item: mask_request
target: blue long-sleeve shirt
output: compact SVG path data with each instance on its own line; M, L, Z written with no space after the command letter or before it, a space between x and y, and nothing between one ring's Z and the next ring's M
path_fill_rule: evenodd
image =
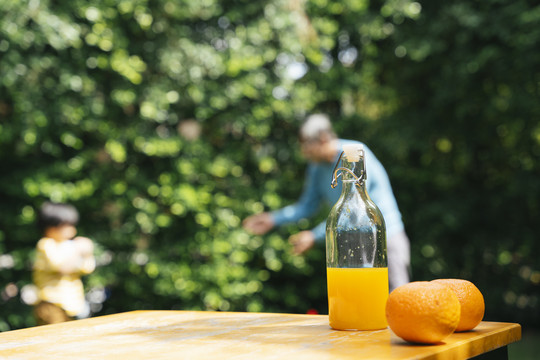
M353 143L363 143L356 141L339 139L339 152L332 163L321 162L317 163L311 161L308 165L303 192L299 200L294 204L272 212L273 219L276 226L298 221L303 218L308 218L312 216L319 210L321 205L325 203L331 207L336 203L341 193L341 181L338 181L338 186L332 190L330 184L334 167L344 144ZM383 166L369 148L364 144L367 179L367 192L372 200L382 212L386 224L387 236L391 236L403 230L404 228L398 206L394 196L388 176ZM312 229L317 241L322 241L325 237L326 221L324 221Z

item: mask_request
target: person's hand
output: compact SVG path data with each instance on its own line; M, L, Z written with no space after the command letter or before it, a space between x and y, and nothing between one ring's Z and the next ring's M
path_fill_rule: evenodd
M297 255L302 254L311 248L312 248L315 242L315 237L312 231L302 231L297 234L293 235L289 238L289 242L293 247L293 253Z
M85 257L91 256L93 255L94 247L92 240L86 237L84 237L78 236L73 239L73 241L80 255L80 256Z
M243 222L243 228L255 235L262 235L266 233L271 230L274 226L274 221L270 213L265 212L265 213L258 214L247 217Z

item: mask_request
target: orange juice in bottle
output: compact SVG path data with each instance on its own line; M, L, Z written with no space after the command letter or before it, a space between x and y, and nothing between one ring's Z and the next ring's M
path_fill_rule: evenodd
M367 194L365 183L366 178L365 155L362 145L358 144L344 145L344 151L339 158L343 158L342 167L334 170L332 188L336 185L337 171L341 169L342 183L342 191L339 199L332 209L327 219L326 238L326 253L328 294L330 327L339 330L373 330L386 328L385 306L388 295L388 274L386 248L386 230L384 220L380 211Z
M330 327L337 329L354 329L373 330L386 328L387 324L385 314L385 306L388 295L388 268L327 268L327 274L328 296L330 320Z

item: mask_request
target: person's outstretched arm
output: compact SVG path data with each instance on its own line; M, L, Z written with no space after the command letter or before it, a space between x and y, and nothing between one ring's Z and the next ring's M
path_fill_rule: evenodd
M247 217L243 222L243 227L247 230L254 234L259 235L265 234L275 226L279 226L287 223L291 223L311 216L317 211L320 203L320 198L316 191L315 181L317 181L315 167L310 164L306 172L306 177L303 191L299 199L296 203L275 211L257 214Z
M317 192L316 182L321 180L317 178L316 167L310 164L306 172L306 176L304 184L304 188L299 200L295 203L278 210L270 212L274 222L274 226L279 226L284 224L296 222L304 218L308 218L315 214L319 207L321 199Z

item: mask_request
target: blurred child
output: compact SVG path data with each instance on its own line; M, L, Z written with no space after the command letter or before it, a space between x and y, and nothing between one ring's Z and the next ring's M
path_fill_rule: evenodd
M37 243L37 254L33 269L33 281L38 289L38 302L35 306L34 312L38 325L42 325L62 322L72 320L85 310L84 288L81 279L81 275L90 274L95 268L95 259L93 255L93 242L85 237L75 237L77 232L76 227L80 216L75 208L68 204L45 202L41 209L39 221L43 236Z

